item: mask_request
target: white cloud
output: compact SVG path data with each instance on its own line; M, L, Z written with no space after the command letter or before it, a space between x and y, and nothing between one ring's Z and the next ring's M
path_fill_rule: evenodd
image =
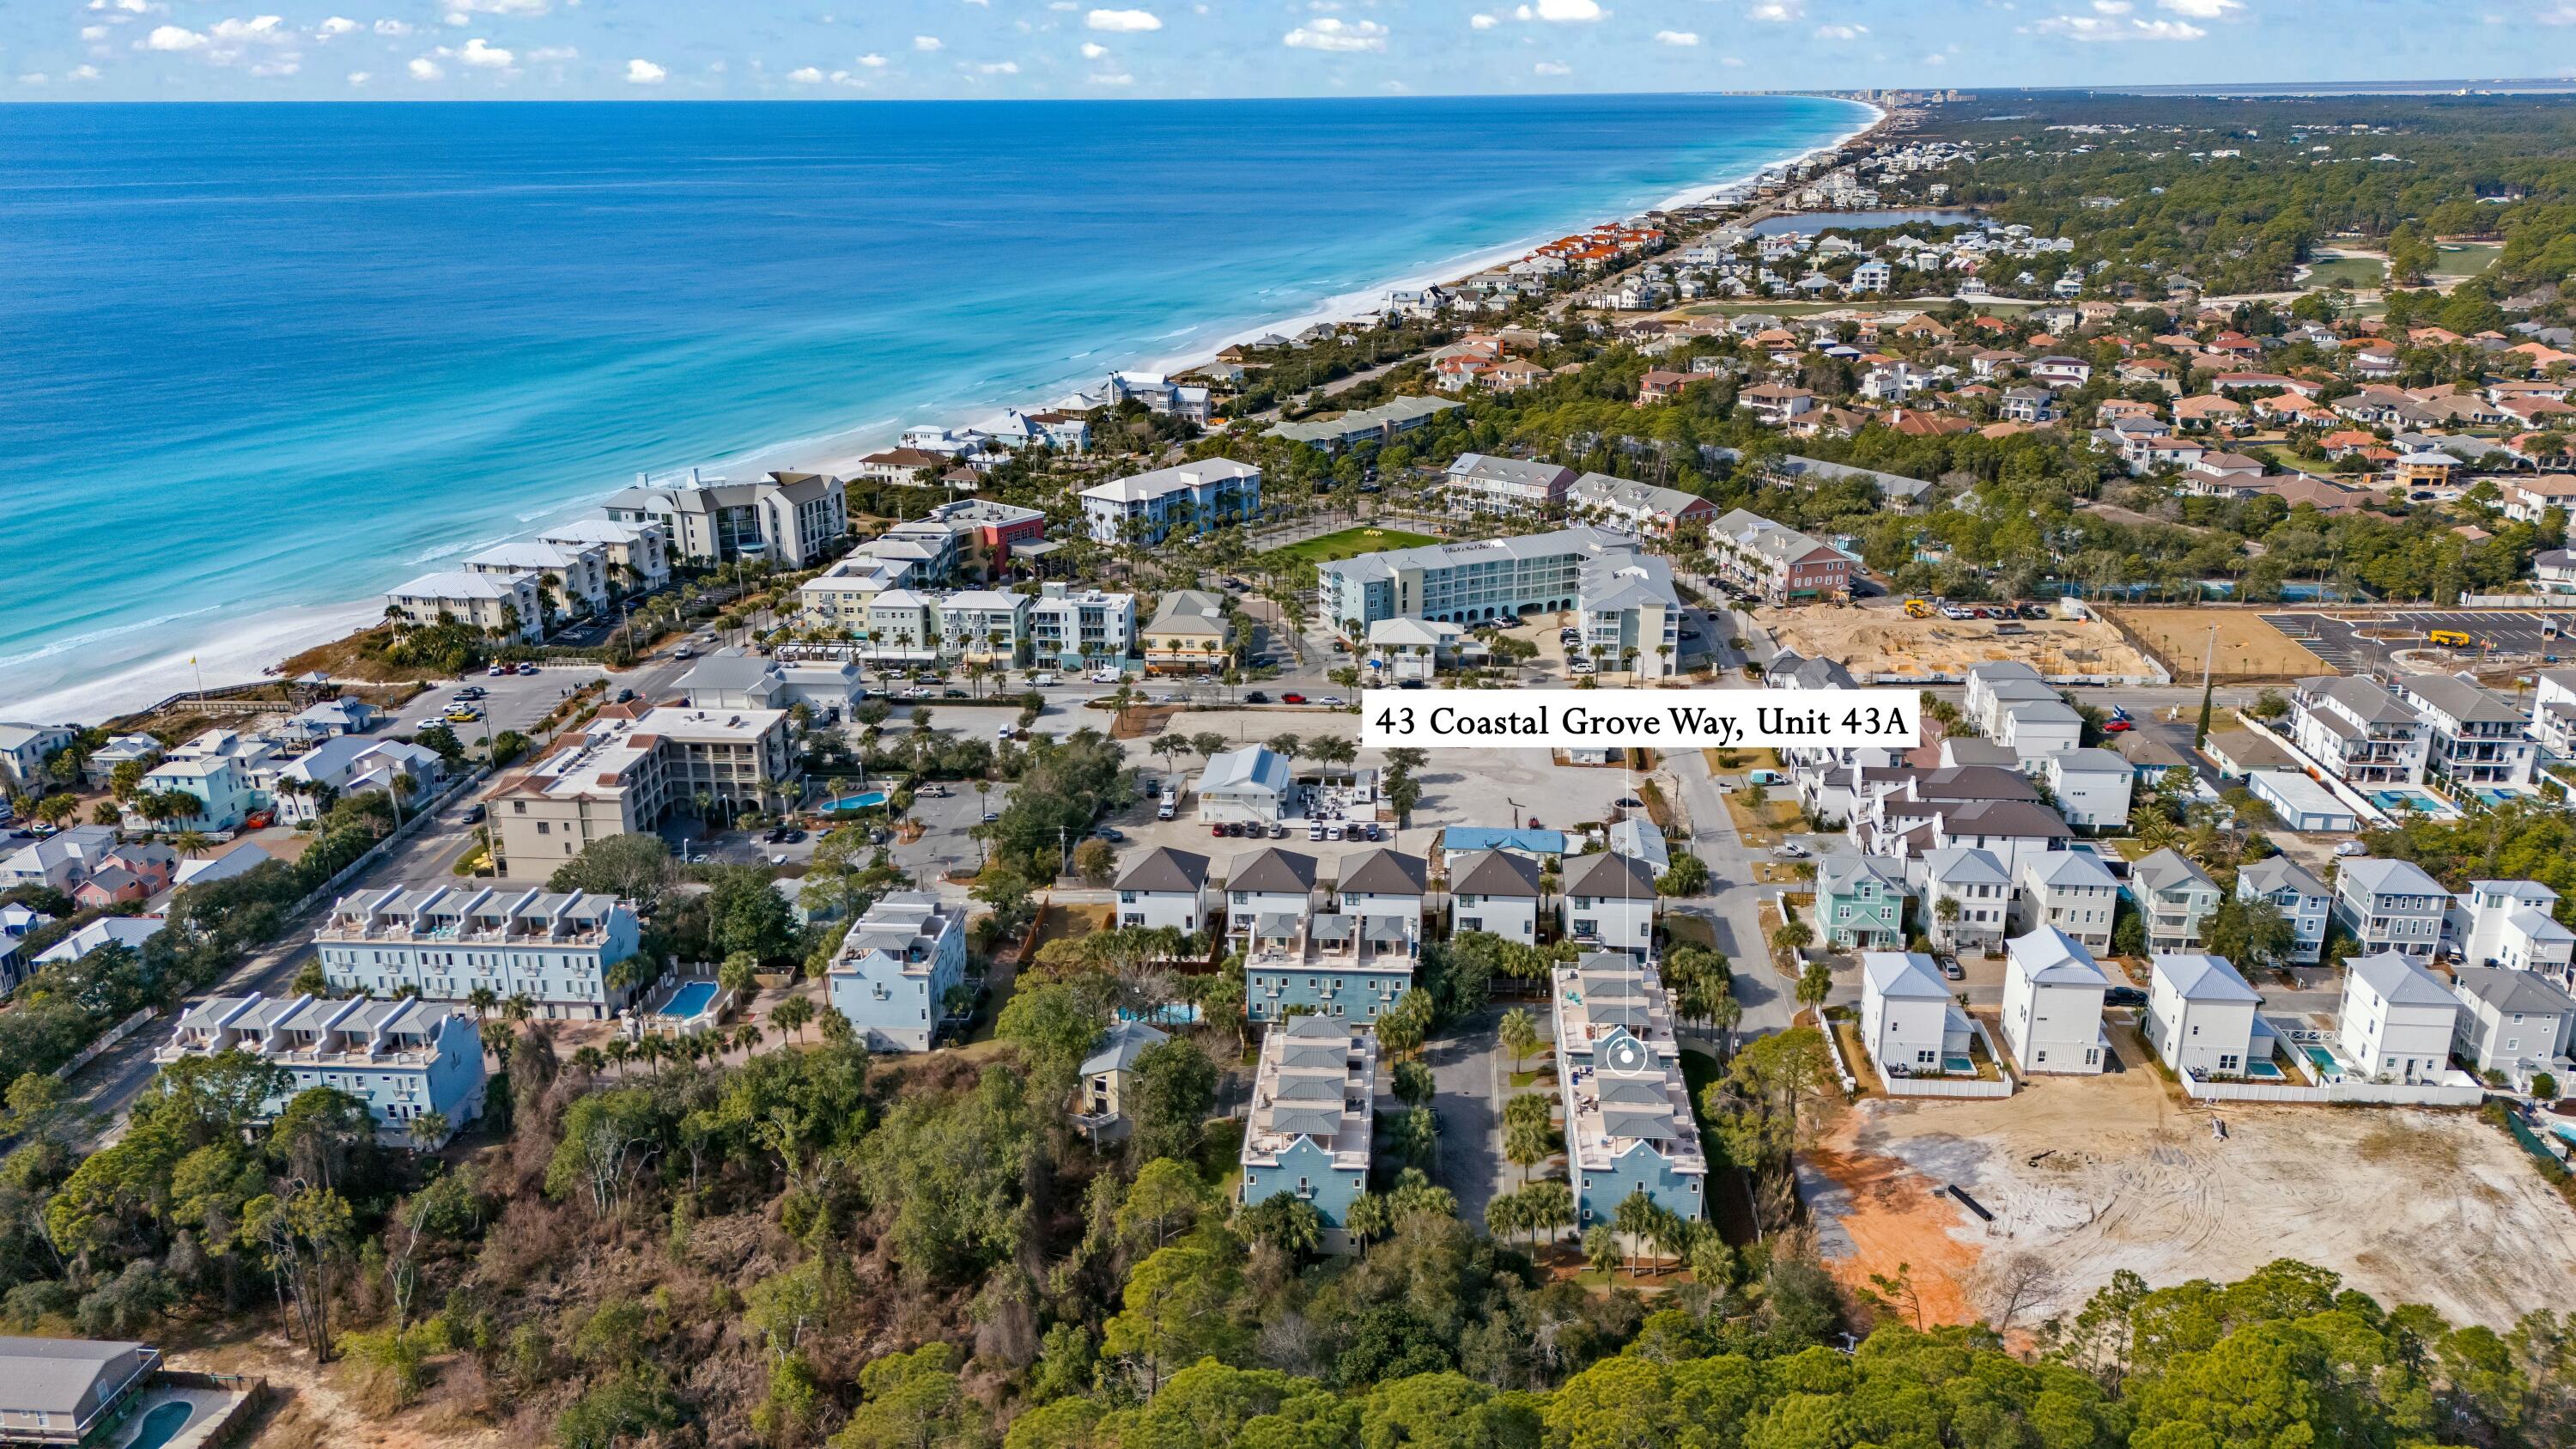
M1284 38L1283 43L1290 47L1336 52L1384 51L1389 32L1385 26L1369 20L1347 21L1327 16L1292 30Z
M1921 63L1928 66L1940 66L1946 64L1948 58L1944 55L1936 52L1926 55Z
M479 37L470 40L456 54L456 58L472 67L496 70L507 70L514 64L516 58L513 52L505 48L491 46L483 39Z
M376 21L372 27L374 32L379 35L399 37L411 33L411 26L399 20L387 18Z
M2222 19L2227 13L2244 9L2243 0L2159 0L2159 8L2196 19Z
M27 72L19 75L17 79L20 84L28 86L42 86L48 83L49 79L48 74L41 72Z
M555 63L579 59L579 53L577 48L566 46L561 47L540 47L529 52L526 58L532 63Z
M1747 13L1748 20L1766 23L1791 23L1803 18L1804 6L1801 0L1767 0L1752 6Z
M1535 18L1543 22L1558 23L1587 23L1599 20L1606 13L1597 0L1537 0L1534 9Z
M273 61L256 63L250 67L249 74L260 77L291 76L300 72L300 58L291 54Z
M2034 33L2063 36L2082 43L2151 42L2190 41L2203 38L2208 32L2187 22L2092 16L2060 16L2041 20L2033 27Z
M939 37L927 35L916 35L913 39L913 48L920 52L936 52L944 49L944 43Z
M408 64L408 72L415 80L428 81L440 79L444 74L443 68L427 57L416 57Z
M863 67L871 69L879 69L885 67L888 63L887 58L879 54L871 53L858 57L856 63Z
M86 41L96 42L105 39L108 33L108 27L101 25L84 26L80 32L80 38Z
M1162 29L1162 21L1152 12L1140 9L1093 9L1086 15L1086 27L1096 31L1119 32L1146 32Z
M1013 60L981 64L977 68L979 73L985 75L1016 75L1019 71L1018 65Z
M636 58L627 63L625 78L630 84L645 85L661 84L668 76L665 68L648 60Z
M2098 13L2105 15L2124 15L2129 13L2135 8L2130 0L2092 0L2092 9Z
M1470 21L1471 28L1481 31L1496 28L1500 23L1497 17L1490 14L1480 13L1471 16Z
M162 25L152 30L140 44L140 48L164 52L184 52L202 48L208 44L206 35L175 25Z
M151 13L167 8L148 0L90 0L87 9L93 12L115 12L132 15Z
M808 66L791 71L786 79L794 83L806 85L819 84L825 79L823 73L819 68Z
M1109 54L1108 48L1095 42L1085 42L1080 48L1080 53L1086 60L1097 60Z
M84 81L99 79L101 73L95 65L85 63L72 69L68 74L70 79Z
M1134 85L1133 74L1121 73L1094 73L1087 77L1090 84L1109 87L1125 87Z
M1572 67L1554 62L1541 61L1534 65L1534 73L1541 76L1563 76L1572 74Z
M545 13L549 7L549 0L447 0L448 9L458 12L508 16L513 15L536 15Z
M1868 33L1868 27L1864 25L1840 24L1826 24L1817 27L1814 33L1817 38L1842 41L1850 41Z
M373 78L371 72L361 70L349 72L347 76L347 83L353 87L362 87L368 85Z
M263 15L247 20L228 18L217 22L209 28L208 34L214 40L236 45L247 44L285 44L298 38L286 29L280 16Z
M1694 32L1663 30L1655 32L1654 39L1658 44L1675 47L1697 47L1700 43L1700 36Z
M338 36L353 33L361 29L360 23L345 17L333 16L320 23L315 32L316 40L326 40Z

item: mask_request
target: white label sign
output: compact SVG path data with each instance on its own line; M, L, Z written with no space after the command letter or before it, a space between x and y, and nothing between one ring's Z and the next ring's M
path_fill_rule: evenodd
M1919 694L1903 687L1812 690L1364 690L1361 745L1374 748L1542 747L1547 748L1741 748L1882 746L1908 749L1921 743Z

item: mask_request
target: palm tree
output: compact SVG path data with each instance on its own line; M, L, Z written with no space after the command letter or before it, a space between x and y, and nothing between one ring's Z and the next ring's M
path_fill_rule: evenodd
M450 1124L445 1114L432 1110L414 1117L409 1123L408 1135L419 1150L433 1150L450 1135Z
M610 1038L602 1051L610 1066L616 1069L621 1077L623 1065L633 1054L633 1043L623 1036Z
M1522 1071L1522 1063L1539 1048L1539 1036L1533 1016L1526 1008L1515 1007L1504 1013L1498 1031L1499 1041L1513 1057L1515 1073Z
M573 1064L588 1074L595 1076L604 1068L607 1059L600 1047L590 1046L582 1046L573 1055Z
M499 1002L498 994L489 985L476 985L467 995L467 1003L480 1023Z
M810 999L800 996L791 996L773 1011L772 1020L780 1029L801 1041L802 1030L815 1019L816 1011L814 1004Z

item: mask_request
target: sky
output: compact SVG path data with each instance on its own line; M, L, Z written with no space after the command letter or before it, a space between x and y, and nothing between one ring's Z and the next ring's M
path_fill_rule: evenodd
M1832 89L2532 77L2576 73L2576 0L1525 0L864 0L0 0L0 100L1151 98L1251 96Z

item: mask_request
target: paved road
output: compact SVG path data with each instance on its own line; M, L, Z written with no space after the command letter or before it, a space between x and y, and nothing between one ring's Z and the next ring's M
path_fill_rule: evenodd
M1456 1195L1461 1219L1472 1224L1482 1224L1487 1205L1498 1195L1518 1188L1518 1171L1504 1157L1501 1104L1509 1093L1508 1059L1498 1042L1497 1027L1504 1008L1494 1006L1454 1024L1448 1034L1426 1044L1424 1055L1434 1074L1434 1108L1442 1122L1438 1182Z
M1754 865L1767 856L1746 845L1711 778L1705 754L1695 750L1672 753L1665 767L1676 780L1694 829L1689 846L1708 866L1712 874L1711 894L1676 904L1675 913L1708 919L1717 949L1726 954L1735 965L1732 993L1743 1009L1737 1037L1748 1039L1789 1028L1797 1010L1793 984L1770 969L1757 915L1759 903L1778 888L1758 883Z

